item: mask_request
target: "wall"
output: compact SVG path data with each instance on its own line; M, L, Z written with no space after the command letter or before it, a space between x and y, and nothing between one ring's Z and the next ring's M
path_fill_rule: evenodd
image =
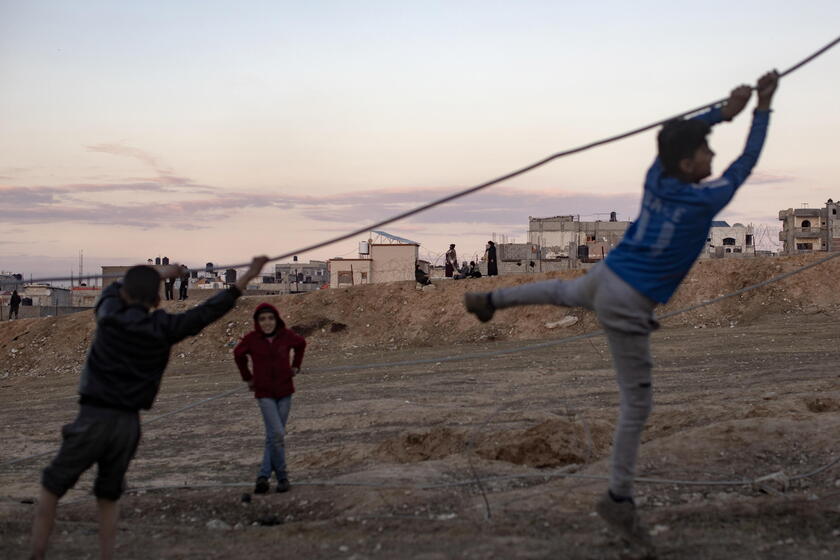
M353 285L366 284L370 283L372 259L337 259L329 261L330 283L331 288L345 287ZM352 282L340 281L340 277L347 276L340 273L350 273L352 270Z
M627 221L582 221L574 220L572 216L560 216L552 218L529 218L528 242L540 246L546 251L550 249L563 256L568 256L568 248L570 243L581 245L596 243L604 244L605 252L619 243L631 222Z
M18 316L21 319L64 315L80 312L93 312L91 307L54 306L20 306ZM9 319L9 309L8 305L3 305L0 314L0 320L5 321Z
M415 264L418 259L419 246L404 244L372 244L370 247L372 264L371 275L371 282L376 283L411 280L415 279L414 274Z

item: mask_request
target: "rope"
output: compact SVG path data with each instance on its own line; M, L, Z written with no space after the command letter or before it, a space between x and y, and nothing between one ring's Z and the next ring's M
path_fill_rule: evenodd
M430 484L402 484L389 482L341 481L334 479L296 481L294 486L331 487L354 487L388 489L432 490L476 485L482 488L482 482L498 482L510 480L542 479L547 480L561 478L604 481L610 478L606 475L595 475L565 472L561 469L539 473L491 476L482 478ZM634 479L638 483L658 485L697 486L722 486L726 487L751 486L764 477L760 476L735 480L690 480L647 477L642 476ZM132 494L161 490L174 490L251 487L254 482L223 482L218 483L183 484L179 485L153 485L127 489L125 493ZM840 463L840 455L830 462L810 472L790 477L790 481L810 478ZM62 502L67 505L88 499L88 496Z
M268 262L273 262L318 249L337 243L406 218L479 191L531 171L557 159L578 153L627 138L652 129L669 121L697 113L705 109L720 105L728 99L724 97L683 112L634 129L553 154L531 164L472 187L456 192L356 230L270 258ZM799 69L830 49L840 42L840 36L778 75L784 77ZM38 278L30 282L52 282L73 280L69 277L56 277L52 278ZM213 270L248 267L250 263L235 264L215 266ZM91 279L105 278L104 276L85 276Z

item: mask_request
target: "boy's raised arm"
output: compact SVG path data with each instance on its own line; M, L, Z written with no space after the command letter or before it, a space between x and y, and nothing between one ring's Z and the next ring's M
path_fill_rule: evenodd
M237 298L241 295L250 280L257 276L267 261L269 257L261 256L253 259L249 268L243 276L237 280L236 284L227 290L223 290L203 303L183 313L168 316L168 337L172 343L178 342L184 338L198 334L204 327L221 317L233 307Z
M766 136L769 120L770 105L778 84L778 74L775 70L765 74L758 80L756 88L758 92L758 104L754 113L752 126L743 152L726 170L723 175L736 189L748 178L760 155Z

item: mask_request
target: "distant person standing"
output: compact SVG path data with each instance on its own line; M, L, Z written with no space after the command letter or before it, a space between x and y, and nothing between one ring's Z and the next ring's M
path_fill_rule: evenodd
M174 290L175 278L168 278L164 281L165 295L165 300L174 300Z
M16 320L18 317L20 304L22 299L16 290L14 289L10 299L10 309L9 320L11 320L13 314Z
M455 244L450 244L450 248L445 255L445 277L452 278L454 272L458 267L458 263L457 256L455 248Z
M494 276L498 275L497 254L495 244L493 241L488 241L486 250L487 268L487 276Z
M181 264L181 272L179 290L179 301L188 299L188 293L187 293L190 275L190 272L186 265Z

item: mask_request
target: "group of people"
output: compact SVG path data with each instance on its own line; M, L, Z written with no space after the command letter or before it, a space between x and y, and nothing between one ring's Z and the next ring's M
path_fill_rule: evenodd
M190 269L185 265L180 265L179 274L174 277L164 279L164 291L166 300L174 300L174 286L177 280L179 283L179 295L178 300L180 301L188 299L188 291L190 275Z
M641 213L606 260L572 281L552 280L529 283L488 292L465 293L465 309L483 322L491 320L497 310L524 305L547 304L593 308L605 331L612 355L620 396L618 420L614 436L609 485L595 507L598 515L627 542L649 554L653 551L650 535L638 518L634 497L635 468L642 432L652 406L652 365L649 334L659 326L654 314L656 306L669 300L702 250L712 219L731 200L758 160L768 129L771 102L778 83L778 73L770 72L757 81L758 102L744 151L717 180L703 182L711 173L712 152L706 139L712 125L731 120L745 108L753 90L748 86L735 87L725 104L691 119L668 122L658 134L658 156L646 175ZM140 441L139 410L152 407L173 344L197 333L232 309L249 281L258 275L268 258L258 256L237 283L185 313L171 314L158 309L161 274L149 265L130 268L122 283L115 283L104 290L96 308L97 331L81 375L78 418L63 428L61 450L43 472L41 492L33 528L32 558L42 558L53 526L57 502L93 463L100 465L94 486L100 513L100 544L103 557L111 557L116 532L117 502L125 487L124 475ZM286 472L284 438L294 388L293 377L299 372L306 342L286 328L275 307L263 303L254 311L254 329L234 348L234 361L257 399L266 429L265 448L254 492L267 493L271 474L277 477L277 490L284 493L290 486ZM163 278L178 278L180 267L164 267ZM495 246L489 242L488 257L495 267ZM453 243L447 264L456 264Z
M459 266L455 243L450 245L445 254L445 265L444 269L445 277L454 279L471 278L478 278L482 276L478 266L473 260L468 263L464 260ZM484 257L487 264L487 276L498 276L497 252L494 241L488 241L486 247Z

